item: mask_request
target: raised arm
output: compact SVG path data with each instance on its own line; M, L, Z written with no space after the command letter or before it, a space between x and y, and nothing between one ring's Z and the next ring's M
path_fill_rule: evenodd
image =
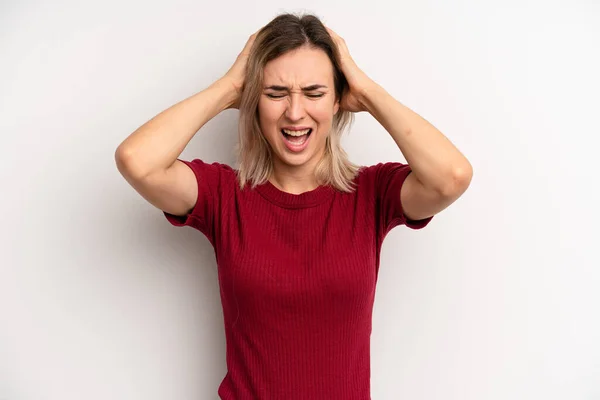
M244 79L246 60L255 35L252 35L230 70L220 79L204 90L166 109L148 121L127 137L116 149L115 158L117 168L130 185L149 202L158 208L173 215L186 215L197 203L198 187L194 174L190 168L177 159L195 134L208 121L225 109L237 107Z
M414 220L419 220L432 216L446 208L455 201L467 190L472 178L472 166L465 156L437 129L422 117L399 102L359 69L351 57L344 40L333 31L328 29L340 52L341 66L350 88L342 100L341 107L354 112L368 111L389 133L406 159L412 171L404 182L400 193L402 208L407 218Z

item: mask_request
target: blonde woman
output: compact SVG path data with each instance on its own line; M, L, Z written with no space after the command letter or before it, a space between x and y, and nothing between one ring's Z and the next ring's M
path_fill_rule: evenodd
M473 171L469 162L440 131L391 96L356 66L343 40L314 16L280 15L251 37L230 70L211 86L160 113L131 134L116 150L116 162L121 173L136 191L164 213L169 222L177 226L190 226L202 232L215 248L227 344L227 373L217 391L221 399L312 399L370 399L370 343L371 319L382 241L391 228L401 225L414 229L424 228L434 216L458 199L469 185ZM239 108L239 167L178 159L188 142L205 123L227 108ZM340 143L340 137L356 112L369 112L390 134L408 163L390 162L361 167L350 162Z

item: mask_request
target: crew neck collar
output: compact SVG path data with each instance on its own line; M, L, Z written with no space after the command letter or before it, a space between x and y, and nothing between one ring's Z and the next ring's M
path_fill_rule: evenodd
M256 190L265 198L269 201L283 208L306 208L318 205L332 198L335 190L330 186L326 186L322 185L312 190L304 192L300 194L294 194L283 191L267 180L266 182L260 185L256 186Z

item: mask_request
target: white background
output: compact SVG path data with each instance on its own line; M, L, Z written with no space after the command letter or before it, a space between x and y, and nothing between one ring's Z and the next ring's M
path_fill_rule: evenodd
M0 4L0 205L2 212L0 256L0 400L176 400L213 399L226 370L224 332L213 248L200 232L170 226L159 211L144 201L117 172L113 156L117 145L144 122L171 105L205 88L227 70L251 34L281 11L313 11L345 39L357 64L399 100L433 123L470 159L475 175L467 193L420 232L398 227L385 240L375 305L372 340L372 399L413 400L600 399L600 288L598 154L599 135L600 5L597 1L372 1L350 4L346 1L194 1L51 2L6 0ZM353 161L363 164L405 160L388 134L369 114L360 114L344 144ZM238 111L228 109L200 130L181 157L232 163Z

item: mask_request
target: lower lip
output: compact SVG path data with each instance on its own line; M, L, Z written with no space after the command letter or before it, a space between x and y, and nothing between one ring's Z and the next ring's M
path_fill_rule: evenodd
M287 139L283 133L279 133L283 136L283 140L287 148L292 152L293 152L297 153L302 151L307 147L312 136L313 131L306 139L303 144L299 145L297 145L287 140Z

